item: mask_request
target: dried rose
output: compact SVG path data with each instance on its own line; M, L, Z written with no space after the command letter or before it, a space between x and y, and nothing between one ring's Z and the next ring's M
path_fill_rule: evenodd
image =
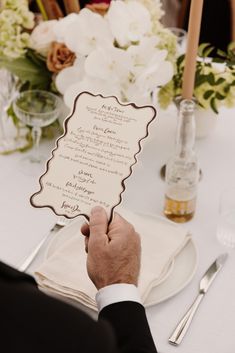
M68 49L66 45L62 43L54 42L53 42L49 50L47 57L47 65L48 69L52 72L58 73L59 72L63 69L67 67L72 66L76 57L74 53Z
M96 3L86 4L86 6L85 7L92 11L101 15L102 16L104 16L108 10L110 5L108 3L102 2L100 3Z

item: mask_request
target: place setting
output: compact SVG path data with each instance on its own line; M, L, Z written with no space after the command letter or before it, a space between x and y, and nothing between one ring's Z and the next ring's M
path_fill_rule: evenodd
M0 148L1 176L3 183L2 216L3 249L8 249L10 261L20 272L33 276L39 290L81 309L97 319L99 313L96 298L97 289L87 274L87 255L84 236L81 231L82 224L89 224L91 209L99 205L106 211L109 227L118 213L134 226L141 239L141 266L138 284L138 291L149 320L154 339L160 342L159 351L165 353L174 351L180 344L183 352L197 352L197 335L208 334L205 350L211 347L214 332L221 332L222 323L215 316L215 310L222 317L221 301L232 294L225 288L230 285L231 265L234 258L235 236L235 189L233 185L232 125L231 112L234 106L235 49L231 42L227 52L217 51L208 43L199 44L202 17L205 1L192 0L189 9L189 22L187 31L174 25L165 28L161 22L164 13L161 1L117 0L109 3L87 4L81 9L77 1L54 1L54 7L45 1L33 1L24 5L24 21L19 22L14 15L18 8L7 2L0 6L0 17L5 37L13 40L0 42ZM206 294L222 269L225 277L219 276L222 298ZM12 16L12 28L18 31L17 43L11 35L6 16L7 10ZM225 305L227 312L232 304L227 299ZM229 332L232 319L228 318L227 328Z
M85 220L89 222L89 212L93 206L100 205L105 208L110 222L116 211L133 224L137 232L141 235L142 251L142 263L139 281L139 291L145 307L149 307L165 300L176 294L190 282L197 268L197 251L190 232L162 216L134 212L122 207L122 195L126 190L125 180L132 177L132 168L138 161L138 156L142 148L142 141L148 137L149 124L156 118L156 110L151 106L138 107L132 104L121 104L116 97L105 97L84 92L75 99L72 114L64 121L64 134L58 139L55 147L46 165L46 170L39 180L40 190L32 195L30 201L33 206L39 208L49 208L60 218L65 220L64 226L53 237L48 244L43 262L35 270L34 275L40 288L54 295L59 295L67 299L83 305L87 308L97 311L95 299L96 288L90 281L86 272L86 254L84 248L84 237L81 233L80 229ZM107 182L113 193L105 192L104 186ZM129 130L135 131L131 140Z
M138 288L139 288L141 298L145 307L149 307L157 304L167 299L176 294L186 286L192 278L197 268L197 254L195 246L188 232L163 219L148 215L138 214L125 210L120 207L116 211L135 226L136 231L141 235L142 253L141 261L142 262ZM71 224L61 229L50 242L46 251L43 263L35 270L35 276L40 288L47 291L52 294L56 294L66 298L83 305L88 308L97 311L95 299L96 289L89 279L86 273L86 254L84 248L84 237L79 230L85 220L73 220Z
M89 209L98 204L105 208L110 223L117 212L133 224L136 230L140 234L142 247L141 266L138 287L143 305L148 308L169 299L179 293L184 287L188 285L194 276L198 265L198 253L190 231L171 221L161 216L130 211L122 206L122 195L126 190L125 180L132 177L133 165L138 164L138 156L141 152L142 146L141 142L148 137L149 124L156 118L156 110L151 106L145 106L139 107L130 103L126 104L120 103L115 96L105 97L87 92L83 92L76 97L71 115L64 121L64 133L57 141L46 164L46 169L39 179L40 189L31 196L30 203L37 208L48 208L56 214L62 220L61 228L51 239L45 251L43 261L38 265L33 274L40 289L53 296L60 298L91 312L93 316L97 316L97 305L95 299L97 290L88 277L86 270L86 255L83 235L80 230L84 221L89 222ZM192 306L179 323L169 339L170 344L179 345L186 333L200 303L217 274L223 266L227 258L227 253L222 253L210 266L201 280L199 294ZM103 192L104 186L108 182L113 194ZM130 140L129 129L135 132Z

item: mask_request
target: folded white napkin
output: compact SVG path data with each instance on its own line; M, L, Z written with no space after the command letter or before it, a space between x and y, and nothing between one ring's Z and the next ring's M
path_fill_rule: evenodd
M55 237L49 246L45 260L35 273L35 277L38 283L41 288L73 299L97 311L95 296L97 291L95 287L88 277L86 269L86 254L84 248L84 237L79 231L84 219L78 218L55 235ZM190 236L186 230L172 223L153 216L136 214L126 210L120 209L117 211L126 218L129 222L133 224L136 230L141 236L142 255L141 256L141 268L138 287L143 304L145 304L146 299L152 288L156 286L166 279L175 256L180 252L189 240Z

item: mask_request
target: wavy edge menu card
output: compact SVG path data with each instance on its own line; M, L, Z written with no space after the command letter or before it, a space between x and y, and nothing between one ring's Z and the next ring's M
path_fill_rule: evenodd
M141 150L141 141L148 136L148 127L157 114L153 106L137 106L133 103L122 104L115 96L104 97L100 94L95 95L89 92L82 92L76 97L72 113L64 122L64 134L57 141L51 157L47 162L45 173L39 178L40 190L31 196L30 201L34 207L50 207L56 215L72 219L82 214L88 221L91 208L97 204L105 208L110 222L111 221L114 209L122 200L121 195L125 189L124 181L132 174L132 167L137 161L136 156Z

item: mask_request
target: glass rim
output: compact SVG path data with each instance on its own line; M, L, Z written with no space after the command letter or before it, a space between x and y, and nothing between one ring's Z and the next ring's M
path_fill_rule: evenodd
M54 113L57 111L59 111L62 105L62 98L53 93L45 90L33 89L31 90L27 90L20 92L19 93L16 97L13 102L13 108L15 113L16 113L14 108L16 107L17 110L21 112L26 114L30 114L36 116L41 116L49 114ZM22 108L17 105L17 100L26 93L31 93L38 92L45 94L45 96L48 95L54 98L57 103L55 108L52 110L48 112L31 112Z

